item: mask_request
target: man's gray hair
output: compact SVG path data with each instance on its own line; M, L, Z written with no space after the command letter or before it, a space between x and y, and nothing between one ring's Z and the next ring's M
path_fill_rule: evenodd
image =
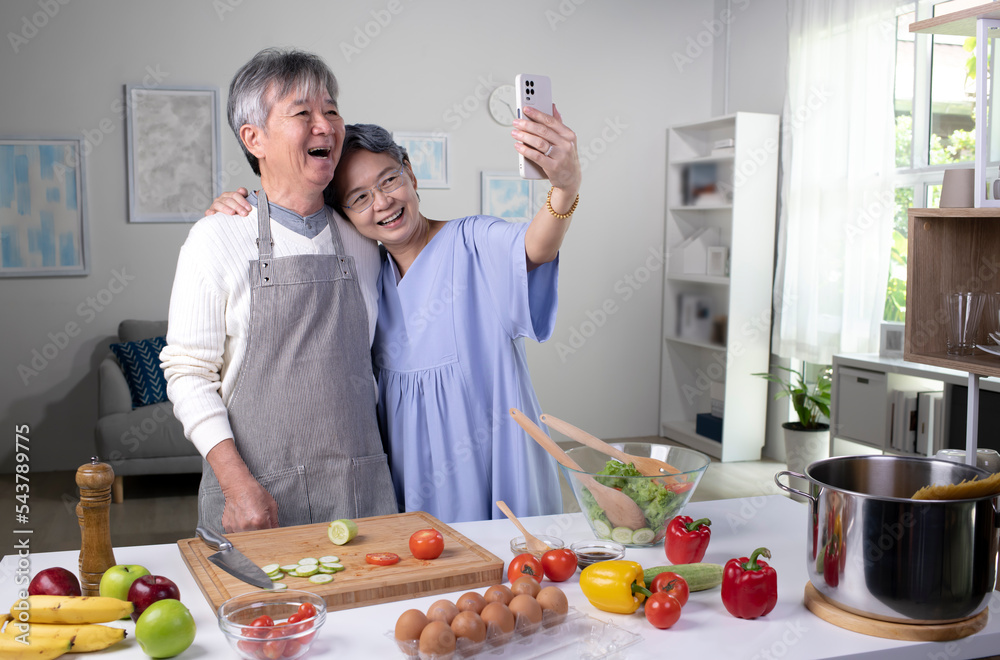
M259 52L236 73L230 84L227 111L229 125L236 135L242 149L255 174L260 175L258 160L244 145L239 133L240 127L246 124L264 128L274 102L297 90L309 97L319 89L324 89L336 104L339 90L336 78L324 61L318 55L298 50L284 50L276 48L267 48Z
M374 153L386 153L402 165L410 162L406 150L395 142L390 132L380 126L371 124L353 124L346 126L345 135L341 158L343 160L348 154L362 150ZM343 172L339 166L335 172L334 179L327 188L325 192L325 200L327 204L339 209L344 201L339 199L336 191L338 176L343 176Z

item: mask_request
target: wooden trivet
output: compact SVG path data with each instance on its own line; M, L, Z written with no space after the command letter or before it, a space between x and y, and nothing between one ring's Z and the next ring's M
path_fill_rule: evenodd
M811 583L807 582L805 589L804 603L809 610L821 619L842 628L867 635L897 640L914 641L950 641L963 638L976 633L984 628L988 620L988 607L973 617L955 622L943 624L910 624L884 621L863 616L846 611L827 600Z

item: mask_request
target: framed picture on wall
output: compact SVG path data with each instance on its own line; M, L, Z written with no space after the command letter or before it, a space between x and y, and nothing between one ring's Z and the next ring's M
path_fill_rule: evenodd
M482 176L482 187L481 210L482 214L503 218L509 221L518 222L529 222L535 213L535 206L532 181L521 178L517 172L491 172L483 171Z
M196 88L151 89L136 85L126 85L128 182L129 186L129 223L193 222L200 218L219 192L220 169L219 94L216 88Z
M413 171L420 188L441 189L450 188L450 163L449 138L447 134L423 132L403 132L397 131L392 133L394 141L406 150L410 159Z
M76 138L52 139L0 138L0 258L0 277L25 277L86 275L89 271L88 241L82 141Z

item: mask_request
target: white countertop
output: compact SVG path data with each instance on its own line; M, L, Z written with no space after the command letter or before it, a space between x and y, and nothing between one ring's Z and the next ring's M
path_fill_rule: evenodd
M1000 653L1000 597L994 595L989 623L981 633L954 642L940 643L902 642L863 635L840 629L812 615L802 603L806 579L807 507L780 495L691 503L684 514L712 519L712 539L705 561L723 564L732 557L749 555L756 547L768 546L778 576L779 602L766 617L748 621L732 617L722 605L719 588L692 593L679 622L669 630L654 629L640 613L621 615L602 612L590 605L578 586L579 571L568 581L558 584L567 595L571 608L640 635L643 640L613 657L618 658L768 659L867 658L882 660L922 658L980 658ZM410 607L425 610L440 597L455 600L463 591L331 613L307 658L405 658L385 632L392 630L399 615ZM122 564L135 563L175 580L199 627L195 643L177 658L184 660L234 657L216 623L214 612L188 571L176 544L115 548L115 559ZM519 533L508 520L452 524L454 528L507 562L512 558L508 541ZM593 537L581 513L523 519L530 532L553 534L570 542ZM19 557L8 554L0 564L0 604L13 603L17 596L16 573ZM79 552L69 551L30 555L30 574L52 566L61 566L75 571ZM118 623L131 633L125 641L100 655L125 660L146 658L131 635L135 625L128 621ZM649 548L628 550L625 558L647 567L667 564L662 544Z

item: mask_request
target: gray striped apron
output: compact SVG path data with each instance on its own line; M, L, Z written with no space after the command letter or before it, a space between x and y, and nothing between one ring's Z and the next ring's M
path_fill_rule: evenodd
M367 313L358 282L354 258L345 253L337 225L327 208L327 218L336 254L273 257L267 196L262 190L258 196L259 259L248 264L251 286L250 325L247 352L227 408L236 446L252 475L277 501L279 525L287 526L394 513L398 511L387 462L377 425ZM206 460L199 495L199 525L221 530L225 500L216 477Z

